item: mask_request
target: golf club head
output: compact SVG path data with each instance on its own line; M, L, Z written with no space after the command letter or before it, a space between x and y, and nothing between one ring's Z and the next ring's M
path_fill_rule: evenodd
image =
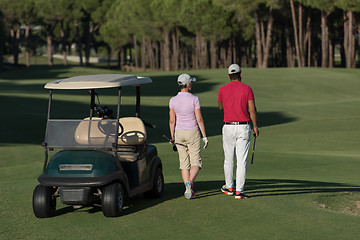
M177 152L175 151L177 151L177 147L176 147L175 143L172 143L173 147L173 151ZM167 141L171 142L169 138L167 136L163 135L163 139L164 137Z

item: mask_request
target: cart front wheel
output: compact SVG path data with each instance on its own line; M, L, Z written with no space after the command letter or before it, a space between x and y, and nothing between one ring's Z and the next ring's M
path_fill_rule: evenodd
M38 185L35 189L33 195L33 211L36 217L39 218L46 218L51 217L55 215L56 205L56 197L54 196L55 190L54 188L42 185Z
M123 189L120 183L113 183L103 188L102 197L102 209L104 216L109 217L116 217L120 216L121 213L124 205L124 194Z

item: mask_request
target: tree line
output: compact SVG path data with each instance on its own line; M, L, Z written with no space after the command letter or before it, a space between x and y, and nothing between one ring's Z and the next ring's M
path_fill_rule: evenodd
M65 66L69 54L78 56L80 65L90 65L91 51L106 53L109 67L112 56L117 56L117 65L120 69L129 62L139 69L158 69L168 71L172 70L191 69L224 68L236 61L242 66L263 68L272 67L333 67L337 65L348 68L355 68L360 60L360 0L15 0L0 0L0 69L4 67L4 56L11 55L13 64L17 65L20 53L26 58L26 66L30 66L30 57L37 54L40 47L47 46L48 65L52 66L54 51L61 52ZM71 51L75 45L76 52Z

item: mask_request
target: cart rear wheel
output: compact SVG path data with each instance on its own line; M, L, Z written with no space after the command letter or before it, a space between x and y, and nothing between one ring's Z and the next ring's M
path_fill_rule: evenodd
M124 194L123 189L120 183L113 183L103 188L102 197L102 209L104 216L109 217L116 217L120 216L121 213L124 205Z
M55 188L49 187L42 185L38 185L35 189L33 195L33 211L36 217L41 218L46 218L51 217L55 215L56 205L56 197L54 197Z
M164 189L164 179L163 174L161 168L157 168L157 169L154 176L153 183L153 188L149 191L144 193L145 198L146 197L150 197L159 198L162 196Z

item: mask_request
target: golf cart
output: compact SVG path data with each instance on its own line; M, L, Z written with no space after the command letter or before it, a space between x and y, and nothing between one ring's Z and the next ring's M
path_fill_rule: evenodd
M161 197L164 189L164 180L162 170L162 163L157 153L157 148L153 145L148 144L145 126L154 128L154 126L143 121L140 117L140 85L152 82L151 78L120 74L104 74L100 75L77 76L47 83L43 88L50 89L46 131L43 146L45 150L45 160L43 168L43 173L38 179L39 183L33 192L33 210L36 217L41 218L51 217L55 215L56 205L56 198L60 197L61 203L78 207L94 204L101 204L103 214L107 217L116 217L120 215L123 209L125 196L132 197L141 193L149 197ZM90 115L80 119L52 119L53 91L59 89L74 92L83 91L90 95ZM120 107L122 92L124 86L134 86L136 91L136 117L122 117ZM102 107L96 104L97 91L111 88L117 92L117 109L116 116L106 107Z

